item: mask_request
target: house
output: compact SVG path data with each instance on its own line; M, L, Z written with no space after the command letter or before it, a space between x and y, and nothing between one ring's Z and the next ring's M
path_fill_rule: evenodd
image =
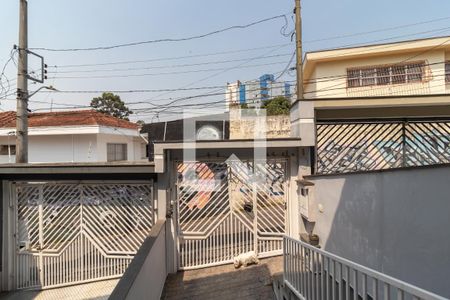
M393 167L427 165L445 163L449 162L450 154L447 150L450 134L448 124L450 117L450 36L425 39L312 52L306 54L304 61L304 100L293 102L293 108L291 112L292 130L294 135L303 132L303 138L317 147L316 169L324 173L384 169ZM430 119L439 119L440 123L432 123ZM435 155L443 151L445 155Z
M304 66L304 98L314 101L314 105L318 119L340 118L344 116L349 118L382 117L390 117L410 115L419 115L426 111L428 115L441 115L450 113L448 108L450 89L450 36L445 37L433 38L359 47L312 52L306 54ZM343 113L342 109L351 109ZM416 111L419 106L421 112Z
M292 134L301 138L314 149L311 159L312 174L298 179L298 207L301 218L299 222L304 239L319 238L322 249L355 261L359 264L444 295L449 296L448 282L446 273L449 268L448 254L443 253L448 245L433 246L424 240L444 241L434 233L444 234L437 223L429 227L434 221L447 222L440 212L445 206L446 192L441 195L439 190L448 184L448 179L443 178L450 162L450 37L433 38L312 52L306 54L304 60L304 98L294 102L291 111L291 122ZM423 264L413 264L432 256L439 260L428 260Z
M146 143L139 133L139 126L135 123L120 119L91 110L78 110L74 111L31 113L28 118L29 132L29 159L30 163L65 162L99 162L122 161L137 161L146 159ZM15 163L15 137L16 113L12 111L0 113L0 163Z

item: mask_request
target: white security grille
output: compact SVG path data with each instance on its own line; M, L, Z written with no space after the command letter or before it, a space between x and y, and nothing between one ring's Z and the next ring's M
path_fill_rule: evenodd
M282 237L285 232L286 223L285 210L287 193L286 172L287 160L272 160L265 163L256 163L252 161L202 162L177 163L178 179L178 211L179 257L180 269L186 269L221 264L231 262L235 256L250 251L254 251L261 257L282 254Z
M154 221L152 183L147 183L16 183L14 190L17 206L17 268L16 279L17 289L54 287L102 279L113 278L122 275L143 241L149 234Z

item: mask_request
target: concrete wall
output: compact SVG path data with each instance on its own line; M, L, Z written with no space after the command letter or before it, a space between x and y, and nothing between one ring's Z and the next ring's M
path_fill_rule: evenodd
M291 125L289 115L280 115L276 116L266 116L266 138L281 138L290 137L291 133ZM236 118L230 120L230 139L254 139L254 129L256 125L255 119L240 119Z
M322 245L326 250L410 283L444 296L450 297L450 221L450 198L449 194L450 178L450 166L443 167L397 170L369 173L331 176L327 177L314 177L308 178L315 183L315 198L316 220L314 232L319 235ZM320 204L322 212L318 209Z
M167 275L166 260L166 235L165 230L166 226L164 221L158 221L155 225L150 235L143 244L125 273L114 290L109 299L113 300L126 299L132 300L137 299L160 300Z

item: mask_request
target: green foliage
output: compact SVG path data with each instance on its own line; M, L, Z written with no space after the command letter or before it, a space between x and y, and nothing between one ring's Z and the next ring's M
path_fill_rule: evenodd
M241 103L241 109L248 109L248 104L247 103L243 103L242 105Z
M290 112L291 105L289 99L283 96L279 96L269 100L263 102L262 108L267 110L267 114L268 116L275 115L288 115Z
M125 104L118 95L114 95L113 93L103 93L101 97L97 97L92 99L90 106L96 110L102 113L110 115L125 120L129 120L128 116L133 113Z

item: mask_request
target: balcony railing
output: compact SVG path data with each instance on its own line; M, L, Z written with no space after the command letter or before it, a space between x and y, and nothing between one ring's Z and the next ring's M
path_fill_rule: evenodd
M368 268L322 250L300 241L284 236L284 283L295 295L301 299L334 299L352 299L357 300L361 299L365 300L370 299L396 299L400 300L407 299L411 299L444 300L445 298Z

